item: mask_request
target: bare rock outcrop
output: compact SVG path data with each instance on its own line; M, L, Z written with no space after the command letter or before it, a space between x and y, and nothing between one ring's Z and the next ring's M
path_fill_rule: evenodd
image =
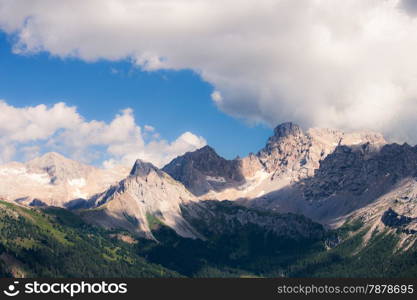
M240 199L254 199L285 187L315 175L315 171L319 169L321 162L339 146L348 146L356 149L366 145L368 152L378 151L386 142L382 135L369 131L346 133L339 130L314 128L304 132L300 126L290 122L286 122L277 126L274 130L274 134L268 139L266 146L256 154L251 153L246 157L233 160L226 160L215 153L213 149L207 146L194 152L187 153L175 159L163 169L173 177L181 182L193 193L203 199L235 200Z
M195 238L199 236L182 216L181 211L181 206L197 200L180 182L176 181L166 173L160 170L151 164L140 160L137 160L132 169L129 176L116 185L110 188L105 192L92 199L94 208L84 211L81 215L89 222L108 228L123 228L148 238L153 238L152 231L152 223L159 222L175 230L181 236L191 238Z
M206 146L193 152L189 152L175 159L163 168L163 171L169 174L175 179L181 182L193 193L198 196L205 194L211 190L218 191L228 187L237 185L242 183L244 178L240 170L239 162L235 160L227 160L219 156L211 146Z

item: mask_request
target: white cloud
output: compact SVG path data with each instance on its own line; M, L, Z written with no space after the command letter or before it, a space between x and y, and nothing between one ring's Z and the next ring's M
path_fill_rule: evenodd
M76 57L89 61L105 58L110 60L131 59L147 70L188 68L196 71L216 88L212 98L220 109L232 115L256 122L264 122L272 125L287 120L293 120L305 126L328 126L349 129L365 127L381 131L392 136L417 142L414 126L417 114L417 61L414 56L417 51L417 20L411 0L346 0L342 1L326 0L152 0L88 0L59 1L51 0L0 0L0 27L12 34L17 34L17 41L14 48L17 53L49 52L60 57Z
M223 99L223 98L220 92L216 90L217 91L214 91L211 95L212 100L216 103L220 105L221 105L221 103Z
M13 142L26 142L39 139L44 139L50 136L55 132L57 128L62 128L67 129L72 127L81 122L81 118L76 112L76 108L67 106L63 103L58 103L49 108L45 105L39 105L30 107L18 108L9 105L5 102L0 100L0 120L1 124L0 129L0 139L6 138Z
M150 132L151 132L155 131L155 128L153 126L149 125L144 125L144 130Z
M95 120L87 121L77 112L76 107L70 107L63 103L58 103L50 107L43 105L19 108L8 105L5 101L0 101L0 162L7 162L17 157L25 159L32 158L43 151L57 150L74 158L85 162L106 157L103 165L108 167L120 163L131 165L138 158L151 162L160 167L179 155L203 147L206 143L205 139L187 131L171 143L156 136L145 142L141 127L136 124L132 109L124 109L109 123ZM152 126L146 125L145 131L156 131Z

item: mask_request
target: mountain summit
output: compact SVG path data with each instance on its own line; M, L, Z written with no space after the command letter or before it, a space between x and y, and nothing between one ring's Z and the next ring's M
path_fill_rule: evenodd
M85 201L95 194L100 193L107 189L108 187L124 178L129 173L125 168L101 169L83 164L65 157L60 154L54 152L50 152L24 163L20 163L14 162L0 166L0 197L8 200L30 205L46 205L62 207L72 206L73 201L82 199Z
M192 192L197 196L207 199L235 200L241 198L252 199L282 188L305 178L313 176L315 172L320 166L320 162L335 150L338 145L345 145L355 147L367 145L368 149L377 151L387 142L380 134L367 131L346 133L340 130L316 128L309 129L305 132L298 125L291 122L285 122L276 127L273 134L268 140L266 146L256 154L251 154L246 157L233 160L226 160L218 155L211 147L207 146L201 149L183 155L175 159L162 169L181 182Z
M284 138L290 136L299 136L303 134L302 130L300 126L294 123L290 122L285 122L276 126L274 130L274 134L272 138L276 140L282 138Z
M151 164L137 159L128 177L111 187L106 191L92 199L95 209L85 211L83 215L89 222L108 228L123 228L147 238L154 239L152 232L152 227L159 224L163 224L175 230L181 236L191 238L195 238L199 236L182 216L181 207L197 200L180 182L176 181L167 174Z
M175 159L163 168L163 171L169 174L175 179L181 182L192 192L196 195L202 195L212 190L218 191L237 184L243 181L244 179L240 171L239 163L234 160L227 160L218 155L212 147L206 146L193 152L189 152Z
M36 172L43 171L49 175L51 184L59 184L74 179L85 178L89 173L94 171L94 167L82 164L76 161L68 159L62 155L55 152L49 152L40 157L33 159L26 163L26 166L31 170Z
M162 174L160 170L152 164L147 162L145 162L139 159L137 159L130 173L130 176L137 176L144 177L149 175L149 173L154 172L162 176Z

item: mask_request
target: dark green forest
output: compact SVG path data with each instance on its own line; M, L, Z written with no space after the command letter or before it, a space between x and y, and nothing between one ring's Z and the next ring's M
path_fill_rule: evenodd
M30 209L0 201L0 277L179 277L340 277L417 277L417 249L415 244L409 250L395 252L398 237L394 234L384 233L375 234L367 244L363 246L362 237L365 232L361 224L352 224L344 226L336 231L327 231L318 238L310 239L294 236L288 237L277 235L256 225L249 224L220 232L214 231L205 231L206 240L197 240L181 238L172 230L156 219L152 219L152 227L155 240L147 240L131 236L128 232L117 230L106 230L87 224L76 214L70 211L58 208ZM203 229L205 224L192 224L197 228ZM329 248L330 241L334 244L335 238L340 242ZM315 231L321 229L313 226Z
M114 232L105 231L100 228L91 226L85 223L76 215L66 210L57 208L49 208L41 210L28 209L1 201L0 206L0 254L2 264L0 272L2 276L11 276L15 273L22 273L26 277L174 277L182 276L176 272L167 269L159 265L149 263L142 257L136 254L132 246L115 237Z

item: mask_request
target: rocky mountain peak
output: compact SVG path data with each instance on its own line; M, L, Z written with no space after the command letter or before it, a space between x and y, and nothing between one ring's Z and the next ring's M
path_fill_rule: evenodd
M220 157L214 149L211 146L207 145L203 147L192 152L188 152L184 154L183 158L188 161L194 161L200 163L198 164L203 164L208 168L210 168L210 163L215 163L220 160L224 160L221 156Z
M294 123L290 122L284 122L275 127L274 132L274 137L277 139L284 138L290 136L299 136L303 134L303 132L300 126Z
M265 148L260 151L260 156L268 155L274 152L278 152L280 153L295 150L292 148L305 142L305 135L302 130L298 125L291 122L286 122L279 125L274 129L274 133L268 140Z
M325 157L333 152L337 146L342 145L360 148L365 144L369 153L378 150L387 143L382 134L370 131L344 132L342 130L325 128L310 128L304 133L299 126L291 122L287 122L279 125L274 129L274 135L269 138L266 146L258 154L258 156L268 172L274 172L279 174L286 173L289 171L293 173L294 180L314 175L314 170L320 167L320 163Z
M211 146L207 145L201 148L196 150L195 153L204 154L213 155L217 155L216 151L211 147Z
M340 194L349 194L357 197L372 193L372 197L376 197L385 192L403 180L410 177L416 177L417 173L415 167L417 164L417 150L408 145L389 144L384 146L378 151L372 152L370 155L366 148L369 144L365 144L359 148L351 147L344 145L339 146L321 162L320 168L316 170L314 177L304 182L305 194L306 198L316 200L334 196Z
M47 159L66 159L66 157L61 154L51 151L53 152L48 152L41 156L40 158Z
M278 170L280 174L284 169L293 168L294 163L301 162L303 159L309 146L309 141L307 137L299 126L291 122L287 122L279 125L274 129L274 133L268 140L266 145L257 155L264 166L267 172L274 172Z
M299 125L292 122L284 122L277 126L268 140L264 148L256 154L251 154L246 157L233 160L227 160L218 155L212 147L206 146L193 152L189 152L175 159L163 168L163 170L182 183L197 196L201 196L213 191L218 195L225 190L225 199L230 199L236 197L245 197L244 191L250 191L255 195L262 194L284 184L290 184L314 175L315 171L320 167L320 163L339 146L344 145L358 149L368 156L379 150L386 142L381 134L369 131L351 132L346 133L339 129L319 128L311 128L304 132ZM229 190L237 188L236 193ZM262 179L266 184L261 183Z
M26 163L26 165L30 171L35 172L44 171L49 175L51 184L58 184L64 182L68 180L85 177L85 174L90 172L95 168L91 166L85 165L76 161L67 158L62 155L55 152L49 152L40 157L33 159Z
M237 160L227 160L217 154L213 148L209 146L206 146L193 152L189 152L183 155L178 157L172 161L162 169L164 171L185 185L190 191L196 195L201 195L206 193L211 190L221 190L242 181L243 177L240 171L240 162Z
M73 207L74 202L82 199L86 200L93 195L102 192L112 185L118 182L124 178L129 174L129 170L124 168L102 169L84 164L67 158L62 155L55 152L50 152L24 163L11 163L0 166L0 196L13 201L17 201L22 204L35 205L42 202L48 205L63 207Z
M152 220L158 220L173 229L181 236L193 238L197 237L192 228L183 218L181 214L181 206L188 203L197 200L182 184L174 180L167 174L150 163L137 159L128 177L122 180L116 185L112 186L102 193L97 195L91 199L92 205L101 209L87 212L86 217L96 224L109 228L123 228L152 239L154 238L151 231L152 224Z
M53 165L61 164L70 161L69 159L62 155L56 152L49 152L37 158L35 158L28 162L29 163L33 165L37 165L39 167L47 167Z
M152 164L148 162L142 161L141 159L137 159L130 173L130 176L137 176L144 177L148 175L152 172L154 172L158 174L159 175L161 175L162 172L156 167Z

